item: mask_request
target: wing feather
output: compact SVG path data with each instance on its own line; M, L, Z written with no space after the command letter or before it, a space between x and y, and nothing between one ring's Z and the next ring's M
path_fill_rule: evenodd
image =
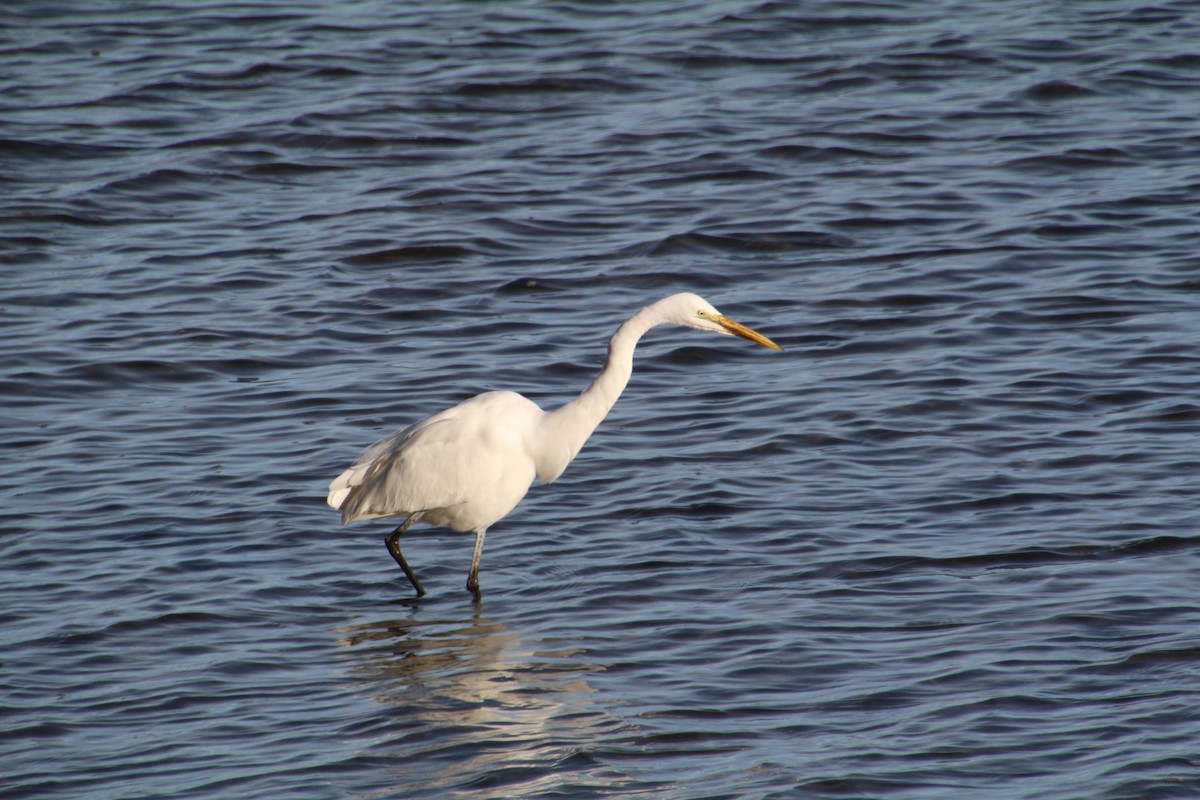
M327 502L342 513L343 525L358 520L397 516L430 511L429 520L456 518L455 506L497 503L507 511L523 494L534 474L525 439L529 424L541 411L529 400L510 392L495 392L482 395L393 433L370 448L330 484ZM473 516L465 507L460 513L464 519ZM524 482L518 494L515 487ZM478 513L488 515L481 507Z

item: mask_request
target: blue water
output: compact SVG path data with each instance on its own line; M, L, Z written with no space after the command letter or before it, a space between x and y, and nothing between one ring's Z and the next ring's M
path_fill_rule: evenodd
M1191 798L1200 796L1200 258L1199 213L1200 14L1194 3L638 3L333 3L119 2L10 3L0 14L0 444L0 667L0 777L4 798L899 798ZM690 290L784 345L785 353L683 329L658 329L643 340L628 391L558 483L539 487L487 536L478 605L463 588L473 537L414 528L403 547L429 593L418 602L383 546L385 521L340 528L324 487L375 439L485 389L514 389L551 408L588 384L617 325L643 304Z

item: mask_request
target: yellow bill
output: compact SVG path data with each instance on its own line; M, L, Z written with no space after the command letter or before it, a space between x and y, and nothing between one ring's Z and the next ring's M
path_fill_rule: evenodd
M710 318L731 334L741 337L770 348L782 351L783 348L762 334L722 315Z

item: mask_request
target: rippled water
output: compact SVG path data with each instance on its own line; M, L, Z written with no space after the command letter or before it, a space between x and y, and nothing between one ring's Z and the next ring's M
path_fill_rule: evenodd
M0 762L5 798L469 798L641 796L663 798L1188 798L1200 796L1200 455L1200 259L1198 249L1200 13L1194 3L645 3L629 6L592 3L108 3L9 3L1 13L0 394L3 398ZM404 548L430 593L418 603L383 547L384 523L343 528L323 500L326 483L382 434L484 389L514 388L551 407L587 385L614 327L638 306L689 289L785 345L784 354L686 330L657 330L642 343L630 388L563 478L531 495L487 537L480 606L463 589L472 537L411 532Z

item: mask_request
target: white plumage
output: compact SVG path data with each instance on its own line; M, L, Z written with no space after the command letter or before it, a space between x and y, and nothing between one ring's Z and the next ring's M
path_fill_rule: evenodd
M549 483L561 474L621 394L630 376L634 349L642 334L660 324L671 323L728 335L738 335L774 349L782 349L768 338L719 314L708 302L692 293L676 294L644 308L624 323L611 339L606 363L594 382L574 400L549 413L518 393L503 391L486 392L396 432L374 445L329 485L328 504L342 512L342 522L405 516L405 521L387 537L386 545L420 596L425 591L399 550L399 537L417 520L456 531L477 533L467 587L478 596L478 569L487 528L508 514L526 494L535 477Z

